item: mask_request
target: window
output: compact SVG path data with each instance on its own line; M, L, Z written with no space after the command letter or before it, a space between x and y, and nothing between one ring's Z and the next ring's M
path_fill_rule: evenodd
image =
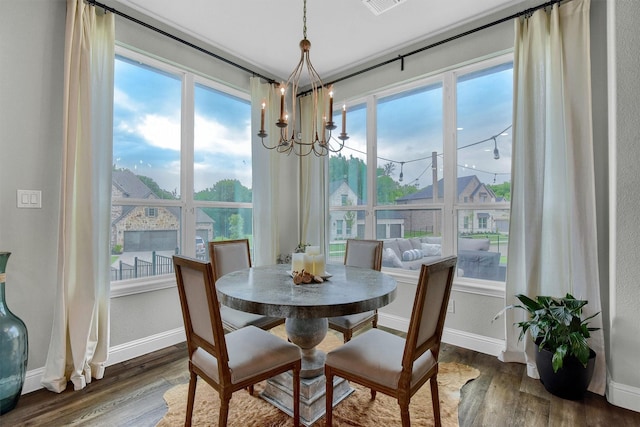
M345 212L356 209L357 238L372 238L385 240L385 249L394 248L394 240L402 246L408 241L415 246L426 242L430 257L458 253L458 278L504 281L507 258L511 165L512 55L505 55L375 93L348 108L349 131L352 136L340 154L332 157L329 163L330 193L345 185L358 197L349 207L334 201L329 205L333 224L337 218L344 219ZM399 267L390 261L383 258L383 267ZM415 270L416 266L403 263L402 268ZM339 262L342 258L330 256L330 261Z
M359 103L350 107L346 112L349 136L344 149L338 154L331 154L329 158L329 190L330 224L335 225L330 228L328 261L342 263L344 259L347 238L365 238L365 215L368 197L367 192L367 150L366 123L367 113L366 104ZM341 111L334 114L334 121L340 130L342 120ZM355 235L351 233L355 230Z
M251 237L252 223L250 109L249 96L176 67L119 47L116 51L114 82L114 119L111 246L112 258L111 281L118 281L173 273L171 255L181 253L204 259L208 258L206 242L216 239Z
M487 219L488 215L486 214L478 214L478 228L482 230L486 230L487 228Z
M456 201L453 209L458 209L459 215L472 215L476 223L458 230L458 276L502 281L505 279L507 258L511 165L511 131L513 95L513 65L511 61L490 61L489 65L479 64L455 73L456 81L456 117L457 137L456 152L457 192L469 196L461 203Z
M157 217L157 208L146 208L145 211L147 217Z

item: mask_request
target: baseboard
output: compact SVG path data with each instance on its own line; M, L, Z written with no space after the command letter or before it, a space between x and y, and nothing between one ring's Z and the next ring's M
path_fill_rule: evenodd
M607 386L606 395L608 402L613 405L638 412L640 412L640 388L614 382L615 381L607 380Z
M443 331L442 341L445 343L472 350L485 354L497 357L505 347L505 342L502 340L480 335L445 327Z
M442 342L493 356L498 356L504 348L505 344L504 340L497 339L444 327ZM408 331L409 319L380 312L378 314L378 324L381 326L404 332Z
M389 314L388 313L378 312L378 325L399 331L406 332L408 331L409 323L409 319Z
M109 356L107 362L107 366L109 366L129 360L179 343L186 340L186 336L183 327L179 327L174 329L126 343L111 347L109 351Z
M106 365L109 366L129 360L182 342L186 340L184 328L180 327L175 329L111 347ZM33 370L27 371L22 391L23 395L43 388L41 384L41 380L44 373L44 366Z
M42 388L41 381L44 374L44 367L43 367L32 370L28 371L27 370L21 394L26 394L38 390Z

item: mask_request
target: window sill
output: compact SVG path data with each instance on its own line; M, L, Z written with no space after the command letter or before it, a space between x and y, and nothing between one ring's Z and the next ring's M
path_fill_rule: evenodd
M472 279L455 276L452 291L462 292L472 294L501 298L505 298L505 283L479 279ZM382 271L392 276L400 283L411 284L416 285L419 277L419 270L408 270L404 269L383 267Z
M157 276L151 279L147 278L133 279L111 283L110 298L115 298L165 289L175 287L176 285L175 276L172 274L165 274L167 275Z

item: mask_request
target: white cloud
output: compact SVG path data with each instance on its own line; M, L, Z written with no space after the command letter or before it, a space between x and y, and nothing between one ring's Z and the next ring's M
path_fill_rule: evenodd
M135 131L150 145L163 149L180 150L181 139L180 130L180 123L179 118L175 118L153 114L147 114L135 128Z
M131 97L128 94L117 87L114 87L114 110L123 110L133 112L137 111L138 109L137 103L133 101Z
M250 124L247 124L241 132L237 132L214 120L196 114L195 119L195 151L211 154L222 154L230 156L239 156L246 158L251 145Z

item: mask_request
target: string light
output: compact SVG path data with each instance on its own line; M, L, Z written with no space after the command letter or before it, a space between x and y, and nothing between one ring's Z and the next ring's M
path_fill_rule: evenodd
M485 139L468 144L457 148L458 150L474 146L493 140L494 142L494 149L493 151L494 159L498 160L501 157L497 145L497 138L500 136L507 136L509 135L505 132L513 126L509 125L502 131ZM399 182L403 182L404 178L403 169L404 164L429 159L433 156L427 156L406 161L395 160L377 156L377 160L382 160L393 163L400 164L401 168L399 178ZM510 175L510 172L494 172L481 170L474 167L469 167L466 165L457 164L458 167L466 169L471 169L476 172L489 174L490 175L494 175L494 184L496 181L496 175ZM347 149L362 154L366 156L366 152L350 147L344 147ZM421 177L434 164L430 163L425 170L423 170L415 181ZM443 154L437 154L438 157L443 157Z

